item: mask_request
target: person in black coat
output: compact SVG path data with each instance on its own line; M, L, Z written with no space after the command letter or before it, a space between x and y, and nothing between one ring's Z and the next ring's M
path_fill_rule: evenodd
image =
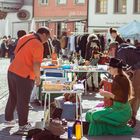
M6 43L7 38L3 37L3 39L1 45L1 57L5 58L7 51L8 53L7 41Z
M84 52L86 52L85 55L85 60L90 61L94 60L92 59L97 59L93 56L100 54L100 42L98 38L95 34L90 34L88 38L87 39L86 51Z
M125 43L125 42L119 35L116 29L111 28L109 29L111 37L115 40L113 41L115 41L119 43L119 45L123 43Z
M16 41L11 44L10 45L9 49L10 61L11 63L13 60L15 55L14 54L15 49L17 45L18 40L25 35L26 35L26 31L24 30L19 30L17 33L17 37L19 37L15 40Z
M58 56L61 49L60 44L59 38L58 40L56 36L57 35L55 35L52 41L52 45L56 48L55 49Z

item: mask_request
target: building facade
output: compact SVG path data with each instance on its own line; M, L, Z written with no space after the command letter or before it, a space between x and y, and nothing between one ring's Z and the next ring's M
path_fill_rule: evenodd
M6 36L11 35L13 39L17 37L17 31L22 29L26 31L28 33L30 31L32 19L33 11L33 0L0 0L0 32L0 38L2 38L5 34Z
M51 35L57 35L57 37L60 37L63 32L65 32L69 35L74 33L78 33L80 32L82 33L86 31L87 30L86 26L87 22L87 0L35 0L34 3L34 19L36 24L36 28L40 27L41 26L47 26L49 27L51 31Z
M117 28L134 20L140 21L140 0L89 0L88 7L88 30L89 32L102 33L106 32L109 29L107 28L113 27Z

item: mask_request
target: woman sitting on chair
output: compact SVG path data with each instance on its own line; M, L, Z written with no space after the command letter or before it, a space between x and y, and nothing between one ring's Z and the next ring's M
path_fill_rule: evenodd
M128 101L132 96L132 87L130 81L127 76L123 71L122 69L124 65L122 61L118 59L114 58L111 58L108 69L109 72L113 77L112 87L111 92L100 89L100 94L105 97L107 98L111 98L113 101L113 105L109 107L105 107L98 109L91 110L86 113L86 121L90 123L89 124L88 135L92 136L111 135L123 135L132 134L134 129L128 126L127 125L128 120L130 119L132 114L131 107Z

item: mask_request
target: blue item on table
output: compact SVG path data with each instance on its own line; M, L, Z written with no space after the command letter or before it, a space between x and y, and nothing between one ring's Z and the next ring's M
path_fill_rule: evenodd
M44 74L48 77L63 77L63 74L61 73L52 73L54 72L48 73L48 72Z
M62 65L62 67L61 65L62 69L71 69L71 66L69 65Z

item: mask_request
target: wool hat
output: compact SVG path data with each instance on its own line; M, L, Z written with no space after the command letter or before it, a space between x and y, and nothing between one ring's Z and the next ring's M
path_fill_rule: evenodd
M126 66L123 62L122 60L115 58L111 58L109 64L108 65L115 68L122 68Z

